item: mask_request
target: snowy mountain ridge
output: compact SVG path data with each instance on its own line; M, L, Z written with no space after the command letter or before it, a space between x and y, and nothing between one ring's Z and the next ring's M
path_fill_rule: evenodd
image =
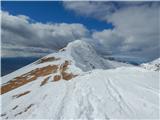
M129 64L124 63L113 61L112 61L105 59L98 55L94 48L89 44L84 41L80 40L76 40L76 41L69 43L66 48L66 51L70 51L69 53L76 62L75 65L80 68L84 71L88 71L94 69L109 69L118 67L123 66L132 66Z
M92 46L85 42L77 40L69 44L63 49L56 53L51 54L42 58L37 61L3 77L2 78L1 91L2 105L1 115L2 119L57 119L55 120L64 119L88 119L86 120L95 119L159 119L159 109L158 105L159 97L159 73L154 71L147 70L127 64L108 60L101 58L92 47Z
M146 69L156 71L160 71L160 58L156 58L158 59L151 61L153 62L145 63L141 64L142 67Z

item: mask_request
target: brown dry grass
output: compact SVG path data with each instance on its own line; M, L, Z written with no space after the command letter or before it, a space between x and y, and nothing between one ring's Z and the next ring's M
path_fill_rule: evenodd
M38 64L46 62L49 62L59 60L61 58L50 57L46 57L48 58L43 58L37 61Z
M20 94L14 95L13 94L13 98L18 98L27 94L31 92L29 91L27 91Z
M31 71L27 73L17 77L10 81L6 84L1 87L1 94L3 94L10 91L23 85L35 80L39 77L49 75L49 74L57 72L58 66L59 65L48 65L48 66L40 68L36 68L36 69Z
M61 78L61 76L59 75L55 75L54 77L54 81L59 81Z
M77 75L71 74L73 73L62 72L62 78L65 80L69 80L75 77Z
M55 81L59 81L60 79L69 80L77 76L77 75L72 74L74 73L68 73L67 71L68 67L71 63L68 61L66 59L64 63L60 65L59 72L60 70L60 75L55 75L53 79L53 83ZM61 76L62 76L62 77L61 78Z
M30 82L35 80L39 77L45 76L53 73L56 73L58 69L58 65L49 65L41 68L37 68L31 71L20 76L16 77L10 81L6 84L1 87L1 94L3 94L17 88ZM67 70L69 65L71 64L70 62L66 60L63 64L61 64L59 69L60 73L60 75L54 77L54 81L57 81L61 79L61 78L65 80L69 80L77 76L72 73L69 73L65 70ZM47 78L41 83L40 87L41 86L47 83L47 82L49 78ZM19 97L23 95L25 93L21 94L20 95Z
M48 81L50 77L45 78L43 81L42 81L40 86L41 86L45 85Z
M62 79L67 80L69 80L75 77L77 75L75 75L71 73L66 72L66 71L68 68L68 67L71 63L69 61L65 61L60 67L60 71L62 76Z
M70 62L66 60L65 61L62 65L61 63L60 70L60 72L65 71L67 70L68 66L69 64L70 66Z

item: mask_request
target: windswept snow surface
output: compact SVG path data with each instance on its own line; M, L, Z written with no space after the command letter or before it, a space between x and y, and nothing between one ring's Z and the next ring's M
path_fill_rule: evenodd
M32 81L17 88L9 91L1 95L2 100L1 109L2 107L1 114L2 119L52 119L56 120L63 119L86 119L84 120L100 119L159 119L159 72L151 71L144 69L140 67L136 67L123 63L106 60L97 55L93 48L84 42L76 41L71 43L64 49L57 53L51 54L43 58L48 58L55 57L56 59L52 61L46 61L41 63L37 61L6 76L2 77L2 86L12 82L15 78L33 70L44 67L50 65L56 65L60 66L66 61L70 61L70 64L68 65L67 72L77 75L68 81L62 78L58 81L53 81L53 79L60 71L55 72L44 76L41 76ZM48 78L48 80L44 82L45 79Z
M94 69L107 69L114 68L122 66L132 66L129 64L120 62L112 61L105 59L98 55L97 53L90 44L87 44L86 42L79 40L76 41L72 42L68 44L68 45L65 49L67 50L74 60L75 62L76 60L75 65L80 68L84 71L88 71Z
M112 118L118 119L122 118L133 119L133 118L140 119L140 118L147 119L158 119L159 115L159 105L158 101L159 93L159 77L158 72L152 72L144 70L140 68L132 67L131 68L125 67L109 70L94 70L90 72L84 73L77 77L69 81L62 80L57 82L50 82L42 87L39 86L41 78L35 81L18 88L7 93L2 96L2 112L7 114L5 117L18 119L19 118L28 119L26 118L37 119L43 118L46 119L108 119ZM23 92L28 90L32 92L24 96L17 98L13 98L12 96L17 93ZM20 114L16 116L15 115L25 110L30 104L34 104L29 110ZM14 110L12 109L16 106L19 106Z

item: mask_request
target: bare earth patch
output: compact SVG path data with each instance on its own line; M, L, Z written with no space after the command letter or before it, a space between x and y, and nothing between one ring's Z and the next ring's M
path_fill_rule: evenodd
M64 63L60 65L59 69L60 75L55 75L53 78L53 82L58 81L62 79L67 80L69 80L77 76L78 75L74 75L74 74L70 72L71 73L67 72L68 67L71 63L68 61L66 59Z
M17 77L13 79L6 84L1 87L1 94L3 94L10 91L23 85L35 80L39 77L45 76L50 74L53 73L57 72L58 66L59 65L49 65L41 68L37 68L27 73Z
M62 76L64 80L69 80L77 76L78 75L75 75L71 73L64 72L63 71Z
M61 79L61 75L55 75L53 80L55 81L59 81Z
M69 65L70 65L70 62L66 60L60 67L60 72L62 76L62 79L67 80L69 80L77 76L77 75L72 74L74 73L69 73L65 71L67 70Z
M67 72L68 67L70 64L70 62L66 60L65 61L65 62L59 66L57 65L49 65L41 68L37 68L31 71L20 76L16 77L1 87L1 94L3 94L17 88L30 82L35 80L39 77L41 77L46 76L50 74L55 73L59 70L60 74L61 75L55 75L53 79L55 80L53 81L59 81L60 79L69 80L77 76L70 72ZM49 78L46 78L41 84L40 86L42 86L47 83L47 82ZM22 96L26 94L29 94L27 93L23 93L15 97L18 97ZM52 59L52 60L54 59L55 61L55 58L48 58L45 60L42 61L47 61Z
M29 91L27 91L20 94L14 95L13 94L13 98L18 98L27 94L31 92Z

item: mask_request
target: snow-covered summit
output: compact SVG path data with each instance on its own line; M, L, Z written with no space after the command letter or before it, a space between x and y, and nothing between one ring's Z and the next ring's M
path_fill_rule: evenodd
M84 71L93 70L91 69L100 68L102 69L105 68L106 63L104 63L103 59L99 56L98 55L91 45L90 45L87 43L83 41L78 40L76 41L72 42L74 43L67 44L69 45L65 48L68 50L69 50L72 57L76 62L76 65L82 69ZM109 65L108 68L110 67Z
M152 61L148 63L141 64L141 66L145 68L146 69L156 71L160 71L160 58L156 58L158 59Z
M123 66L129 66L131 65L119 62L112 61L104 59L100 56L97 53L90 44L84 41L78 40L77 40L70 43L64 48L59 51L60 52L50 54L42 58L37 61L22 68L15 71L16 72L10 73L10 74L3 77L6 80L1 82L3 83L6 82L11 79L22 74L24 74L34 69L35 69L49 65L55 64L60 66L62 64L66 62L64 61L68 61L69 63L68 68L69 66L68 71L75 72L73 73L78 74L83 71L88 71L94 69L109 69L118 67Z
M160 58L158 58L154 60L150 63L153 64L160 64Z
M84 53L87 52L96 54L96 52L90 44L84 41L80 40L75 40L77 41L74 41L68 44L65 48L66 50L70 51L74 51L78 49L80 51Z
M103 58L99 55L97 53L95 49L88 43L84 41L80 40L76 40L76 41L69 43L66 48L64 48L71 56L75 62L75 65L80 68L84 71L86 71L94 69L108 69L115 68L121 66L130 66L129 64L113 61L108 60Z

